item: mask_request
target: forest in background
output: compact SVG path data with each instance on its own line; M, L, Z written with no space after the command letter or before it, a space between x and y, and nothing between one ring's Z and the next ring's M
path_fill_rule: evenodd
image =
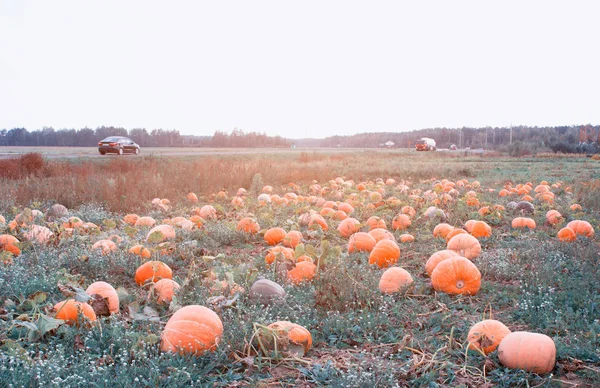
M145 128L136 128L128 130L122 127L102 126L95 129L88 128L76 129L54 129L50 127L31 131L24 128L0 129L0 146L95 146L97 142L108 136L128 136L143 147L288 147L307 148L316 147L371 148L384 147L386 142L394 142L393 148L410 148L414 146L415 141L422 137L429 137L435 139L439 148L448 148L453 143L459 148L481 148L508 151L512 148L519 147L532 151L549 149L555 152L577 152L580 125L541 127L516 126L512 127L454 128L432 128L401 132L362 133L345 136L333 136L322 139L287 139L280 136L268 136L264 133L246 132L237 128L230 132L216 130L212 136L183 135L177 130L154 129L148 132Z

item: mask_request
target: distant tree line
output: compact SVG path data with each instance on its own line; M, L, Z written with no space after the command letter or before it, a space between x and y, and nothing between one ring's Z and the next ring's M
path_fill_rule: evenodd
M453 144L460 148L478 148L495 149L508 151L511 145L519 143L529 147L540 149L546 148L556 152L576 152L579 139L579 125L575 126L537 127L520 126L508 127L491 127L475 128L471 127L455 128L432 128L402 132L361 133L349 136L334 136L323 139L306 139L296 140L292 143L300 147L383 147L388 140L394 143L394 147L405 148L412 148L417 140L423 137L433 138L437 144L438 148L448 148Z
M89 128L75 129L62 129L56 130L50 126L37 130L29 131L24 128L0 129L0 146L94 146L101 140L110 136L127 136L143 147L178 147L183 146L212 147L290 147L289 141L279 136L272 137L255 132L246 133L239 129L235 129L229 134L222 131L216 131L213 136L197 136L181 135L178 130L172 130L154 129L149 132L144 128L136 128L128 130L122 127L104 126L94 129Z

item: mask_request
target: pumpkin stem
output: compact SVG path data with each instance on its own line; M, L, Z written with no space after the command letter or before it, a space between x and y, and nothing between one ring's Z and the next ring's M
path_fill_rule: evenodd
M457 280L456 286L458 289L462 289L464 286L464 282L463 280L459 280L458 282Z

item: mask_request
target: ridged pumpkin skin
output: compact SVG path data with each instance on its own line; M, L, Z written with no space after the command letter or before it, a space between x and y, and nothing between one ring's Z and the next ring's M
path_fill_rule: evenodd
M86 290L86 293L91 296L92 295L97 294L101 296L107 300L110 313L117 313L119 310L119 298L117 293L113 286L108 283L101 281L92 283Z
M561 222L562 216L557 210L549 210L546 214L546 219L549 225L556 225Z
M568 223L566 226L570 228L576 233L574 234L584 236L588 238L593 238L595 233L594 229L589 222L581 220L575 220Z
M481 246L478 240L474 237L468 234L464 233L455 236L450 239L447 244L447 249L452 250L456 252L461 256L471 259L476 258L481 252Z
M94 322L97 318L95 313L93 309L89 304L70 299L65 301L60 302L54 305L53 309L55 312L55 318L63 320L70 325L77 325L80 314L82 314L84 318Z
M174 280L165 278L158 281L153 285L152 289L158 303L170 303L175 293L181 286Z
M338 226L337 230L342 236L347 238L351 236L353 234L359 231L360 226L360 222L354 218L347 218L343 220L342 220Z
M404 214L399 214L393 219L392 224L392 229L395 230L403 230L408 229L411 225L412 223L408 215Z
M131 226L135 226L136 223L139 218L140 217L136 214L127 214L123 219L124 222Z
M268 243L269 245L273 246L283 241L287 233L286 232L283 228L272 228L268 230L267 231L264 236L264 241Z
M383 239L378 242L373 249L370 254L369 259L369 264L377 264L381 268L385 268L390 266L396 263L400 256L400 249L396 243L397 242L387 239Z
M135 276L135 280L138 285L142 285L148 281L156 282L162 279L172 279L172 271L168 265L160 261L150 261L141 265L136 271Z
M576 233L569 227L563 227L557 234L559 241L566 242L572 242L576 241L577 237Z
M467 339L469 343L469 349L478 349L484 352L486 355L496 350L502 340L511 332L502 322L492 319L488 319L479 322L472 326L468 333Z
M296 267L289 271L288 270L287 276L290 281L295 284L300 284L304 282L308 282L312 280L316 273L316 265L309 261L302 261L297 263Z
M214 350L218 345L223 333L223 328L222 321L216 313L203 306L191 305L183 307L175 312L168 321L161 335L161 350L164 352L170 352L185 355L200 355L205 352Z
M301 346L304 352L302 356L308 352L312 346L312 338L311 334L307 329L300 325L286 321L278 321L269 325L268 328L276 332L278 337L282 334L285 334L291 343L295 345Z
M236 229L240 231L242 231L246 233L253 234L257 233L260 229L260 227L256 220L253 219L249 217L245 217L240 220L237 225Z
M156 220L151 217L146 216L144 217L139 217L136 221L134 225L137 227L152 227L156 224Z
M457 256L444 260L437 265L433 271L431 277L432 284L435 290L443 292L452 295L464 294L465 295L474 295L479 291L481 284L481 274L475 265L468 258Z
M474 221L469 232L471 235L479 239L482 238L489 238L492 234L492 230L491 228L486 222L482 221Z
M413 235L406 233L404 234L402 234L399 238L400 242L404 243L413 242L415 241L415 239Z
M554 341L549 337L543 334L526 332L514 332L509 334L503 339L498 347L498 356L502 364L507 367L513 369L522 369L526 371L541 374L545 374L551 372L555 366L556 358L556 349Z
M534 229L536 228L536 224L534 220L530 218L526 217L517 217L512 220L511 224L512 228L519 229L523 229L527 228L530 229Z
M384 220L377 216L371 216L367 221L367 225L369 226L369 230L374 230L372 229L378 228L387 229L386 225L385 220Z
M368 232L369 236L370 235L378 242L384 239L388 239L394 241L395 241L395 238L393 234L387 230L385 229L377 228Z
M399 292L407 288L413 283L413 279L409 272L404 269L400 267L391 267L386 270L382 275L379 282L379 288L382 293L386 294L390 294L394 293Z
M428 260L425 265L425 269L428 275L430 276L437 265L442 261L451 257L460 256L458 253L452 250L447 249L436 252L430 256Z
M352 235L349 240L348 247L348 253L351 253L360 251L367 252L371 252L375 246L377 242L373 236L368 233L363 232L359 232Z

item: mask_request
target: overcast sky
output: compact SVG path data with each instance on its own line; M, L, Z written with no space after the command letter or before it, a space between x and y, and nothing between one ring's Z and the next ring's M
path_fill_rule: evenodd
M26 1L0 0L0 128L25 127L30 130L48 126L66 128L113 126L177 129L183 134L212 135L216 129L229 131L235 127L293 138L385 131L401 131L432 127L540 125L600 124L600 1L324 1L98 1Z

